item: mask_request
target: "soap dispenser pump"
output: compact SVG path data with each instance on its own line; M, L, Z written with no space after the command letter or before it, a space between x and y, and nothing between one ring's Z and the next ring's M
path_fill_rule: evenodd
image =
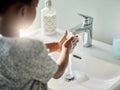
M45 0L45 9L44 7L41 11L41 27L43 31L44 34L47 35L52 35L56 33L56 12L52 7L52 1L50 0Z

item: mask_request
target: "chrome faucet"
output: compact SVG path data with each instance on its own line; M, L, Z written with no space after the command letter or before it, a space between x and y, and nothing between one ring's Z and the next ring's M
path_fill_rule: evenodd
M71 32L74 34L78 34L82 32L83 32L83 46L86 47L91 47L92 45L92 30L93 22L93 18L89 16L88 16L78 13L78 15L83 17L84 18L82 23L70 29L70 33Z

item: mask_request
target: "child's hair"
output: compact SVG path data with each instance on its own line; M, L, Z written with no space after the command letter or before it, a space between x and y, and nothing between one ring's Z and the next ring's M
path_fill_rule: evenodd
M16 3L19 2L23 4L31 4L32 0L0 0L0 14L3 14L5 11L6 13L6 11L11 5Z

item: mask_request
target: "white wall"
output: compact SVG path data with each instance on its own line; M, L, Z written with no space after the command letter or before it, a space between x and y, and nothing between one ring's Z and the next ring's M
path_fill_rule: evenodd
M78 12L81 13L94 17L93 30L93 35L94 39L96 39L107 43L112 44L112 39L114 35L120 35L120 0L52 0L53 2L53 8L55 8L57 12L57 27L60 28L64 29L68 29L82 22L82 18L78 16L77 15ZM40 0L40 2L38 6L37 15L37 17L34 23L34 26L32 27L40 27L40 11L44 6L44 0Z

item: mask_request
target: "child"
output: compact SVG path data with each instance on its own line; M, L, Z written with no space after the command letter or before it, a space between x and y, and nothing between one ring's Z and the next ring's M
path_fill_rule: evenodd
M78 40L78 36L73 36L69 39L65 38L67 37L67 32L65 32L65 33L59 42L48 43L44 45L41 41L29 39L27 38L19 38L19 29L22 28L26 29L25 28L29 27L32 23L35 17L37 4L38 4L38 0L0 0L0 33L3 37L0 37L0 90L47 90L47 84L48 80L52 78L52 77L56 79L60 78L63 74L68 64L69 54L73 44L74 46L77 44L76 40ZM51 52L56 51L61 52L61 54L56 63L49 57L46 48Z

